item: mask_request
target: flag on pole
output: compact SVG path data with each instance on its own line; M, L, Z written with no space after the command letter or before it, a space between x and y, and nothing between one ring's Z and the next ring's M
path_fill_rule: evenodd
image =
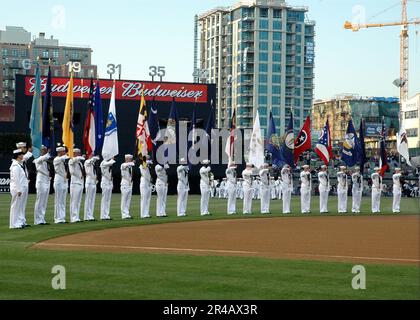
M384 177L385 173L389 168L389 166L387 162L386 141L386 128L384 118L383 116L382 121L382 125L380 141L380 156L379 167L381 168L380 173L381 176Z
M280 168L283 164L280 148L280 140L276 130L276 128L272 112L270 112L269 122L268 133L266 148L269 153L271 153L272 160L272 164Z
M193 150L195 147L195 145L197 141L196 122L196 104L195 102L192 114L191 127L192 139L191 143Z
M142 93L141 99L138 119L137 123L136 136L136 142L137 154L139 158L142 162L143 166L146 166L146 156L150 153L148 152L153 150L153 145L148 123L148 117L145 98L144 95L144 90Z
M233 112L230 125L230 135L227 141L225 149L225 153L228 155L229 159L229 163L233 161L234 159L234 144L235 140L236 120L236 109L234 109Z
M32 142L32 151L34 158L38 158L41 154L42 140L42 106L41 80L40 75L40 68L37 62L35 73L35 89L32 102L32 106L30 119L29 126L31 132L30 134Z
M209 142L211 142L212 133L212 129L216 128L215 127L215 112L214 103L212 99L211 102L211 111L210 116L207 122L206 129L206 134Z
M169 157L169 152L173 153L175 154L175 158L177 158L177 151L179 127L177 108L175 101L175 99L173 99L169 115L165 132L164 140L164 144L168 146L168 147L165 152Z
M42 144L50 150L50 156L56 156L55 146L54 123L53 107L51 89L52 89L51 72L50 66L49 68L43 105L42 118Z
M73 84L73 72L71 72L68 91L67 94L64 115L62 125L62 140L63 144L67 147L68 151L68 156L73 159L74 136L73 116L74 110Z
M359 131L359 145L360 143L359 151L359 155L358 153L359 159L360 168L362 175L364 172L364 168L366 160L366 155L365 136L365 126L364 121L365 120L361 119Z
M95 128L95 122L94 107L95 103L94 101L95 91L93 79L91 79L90 87L88 104L87 109L87 114L84 127L83 142L85 150L86 155L89 159L92 154L94 154L96 141Z
M352 119L350 119L345 137L344 138L343 146L341 150L341 157L348 167L353 167L356 163L360 162L360 143L355 130Z
M111 98L110 103L108 115L106 124L104 141L102 151L102 156L104 160L109 160L118 155L119 153L118 134L117 121L115 99L115 85L114 83L112 90Z
M294 135L293 118L293 114L291 111L290 116L289 123L285 133L284 140L284 141L280 148L280 166L287 164L292 167L294 167L294 140L295 142Z
M332 158L332 146L330 128L328 118L326 124L324 127L321 135L317 144L315 148L315 151L327 167L329 163Z
M411 162L410 161L409 151L407 135L406 131L403 125L403 122L401 121L399 134L398 132L397 135L397 149L400 155L405 159L406 163L410 166L412 166Z
M294 143L294 160L295 164L297 163L301 154L306 151L311 149L311 124L310 117L308 116L305 122Z
M148 119L148 125L150 133L152 143L155 147L157 145L157 141L160 137L159 132L160 134L160 127L158 117L157 109L154 109L154 100L153 100L151 108L151 113L149 118Z
M98 80L96 84L96 85L94 101L94 107L95 129L95 145L94 154L96 155L100 155L102 150L104 139L103 115L102 106L102 105L100 84Z
M264 163L264 144L263 139L261 133L261 129L258 109L257 111L254 123L253 130L250 142L249 159L247 160L257 168L260 168Z

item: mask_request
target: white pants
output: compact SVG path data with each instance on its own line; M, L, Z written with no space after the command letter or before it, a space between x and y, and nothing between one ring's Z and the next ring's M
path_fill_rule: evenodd
M110 209L112 194L113 186L111 185L101 185L102 192L101 207L101 219L104 220L110 219Z
M45 216L47 207L50 188L50 184L44 183L37 183L36 186L36 200L34 210L34 224L37 225L46 223Z
M236 214L236 186L232 184L227 187L227 195L228 199L227 204L227 213L230 214Z
M291 195L292 191L287 187L283 187L282 191L283 209L283 214L289 214L291 210L290 209Z
M372 190L372 213L380 213L380 205L381 195L381 191L374 188Z
M252 187L244 187L244 191L243 206L243 214L252 214L252 209L253 191L254 191Z
M90 184L86 184L85 202L84 207L84 220L88 221L90 220L94 220L95 201L96 195L96 185Z
M401 193L402 195L400 188L393 188L393 213L399 213L400 211Z
M200 207L201 216L210 214L209 211L209 205L210 191L210 187L205 185L200 185L201 196Z
M29 187L23 187L22 190L22 201L23 201L21 210L20 215L20 221L23 226L26 225L26 208L28 196L29 191Z
M83 185L81 184L71 184L70 187L70 222L72 223L79 222L80 220L80 210L83 192Z
M142 183L141 182L140 187L141 200L140 207L140 217L143 218L150 218L150 204L152 192L152 188L151 188L150 184Z
M311 209L311 189L307 188L301 188L301 212L304 213L309 213Z
M124 219L131 218L130 214L130 210L132 194L132 186L121 186L121 213L122 219Z
M158 217L162 217L167 215L166 212L166 206L167 194L168 188L166 184L158 183L156 183L157 200L156 209L156 216Z
M352 212L355 213L360 213L361 202L362 198L362 191L352 189Z
M68 187L67 182L56 181L58 182L54 182L55 199L54 220L55 223L62 223L66 221L66 202L68 190Z
M15 191L11 191L11 197L12 195L10 210L10 223L9 225L10 229L21 228L22 226L20 216L21 216L21 212L24 211L24 199L22 196L18 196L18 193Z
M346 213L347 211L347 190L338 190L338 213Z
M328 211L328 202L329 190L327 189L321 188L319 189L320 197L320 213L327 213Z
M261 194L261 213L265 214L270 212L270 199L271 191L269 187L266 188L262 187L261 188L260 192Z
M178 193L177 204L177 215L180 216L185 216L186 214L187 203L188 197L188 189L184 187L178 187L177 189Z

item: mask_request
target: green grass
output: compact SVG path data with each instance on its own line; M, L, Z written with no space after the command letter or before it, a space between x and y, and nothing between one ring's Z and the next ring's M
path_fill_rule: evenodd
M112 201L112 215L114 221L32 227L22 230L8 230L10 195L0 195L0 299L420 299L419 288L419 269L414 266L364 264L367 272L367 290L352 290L351 285L353 264L311 261L293 261L276 259L177 255L168 254L82 252L35 250L29 248L33 243L62 235L93 230L148 224L210 219L233 219L226 214L226 200L211 199L210 210L214 216L203 218L199 216L199 196L189 196L188 217L180 219L176 217L176 197L168 197L167 211L170 217L162 220L155 218L145 221L139 219L139 196L133 196L131 214L136 219L129 221L120 221L119 194L114 194ZM67 280L67 289L59 291L51 289L51 268L55 265L66 266ZM419 201L414 199L403 199L402 210L404 214L419 214ZM34 195L28 199L27 220L32 224L33 218ZM391 214L391 198L382 198L382 214ZM272 201L272 216L281 216L281 201ZM294 210L291 216L299 216L299 198L293 198L292 206ZM50 197L47 218L51 223L53 214L53 197ZM312 217L318 212L318 197L312 197ZM336 215L336 198L330 198L330 216ZM370 198L363 198L363 212L370 212ZM254 201L254 216L245 219L260 218L258 201ZM99 218L100 194L96 202L96 217ZM155 212L155 198L153 198L151 212ZM242 202L238 201L238 213L242 208ZM234 219L246 218L238 215Z

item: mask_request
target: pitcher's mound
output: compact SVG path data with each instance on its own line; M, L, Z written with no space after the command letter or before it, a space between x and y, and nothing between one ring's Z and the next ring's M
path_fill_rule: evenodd
M61 237L36 244L35 248L55 250L80 250L122 252L147 252L198 255L245 256L257 257L310 260L321 260L372 263L405 264L420 264L419 216L342 216L340 217L305 217L217 220L160 224L95 231Z

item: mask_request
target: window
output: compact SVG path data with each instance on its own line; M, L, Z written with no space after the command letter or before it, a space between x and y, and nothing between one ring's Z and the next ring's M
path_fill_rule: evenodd
M273 29L276 30L281 30L282 26L282 25L281 21L277 20L274 20L273 23Z
M268 32L266 31L260 31L260 39L263 40L268 40Z
M407 136L408 137L418 137L418 128L414 128L412 129L408 129L406 130Z
M16 49L12 49L12 56L14 57L18 57L18 50Z
M299 88L295 88L295 96L300 96L301 94L301 89Z
M43 50L42 55L43 58L48 58L49 56L49 51L47 50Z
M418 118L418 110L415 110L411 111L405 112L405 119L413 119Z
M59 58L59 51L57 50L53 50L53 58Z
M296 37L296 42L301 42L302 40L302 36L297 34Z
M265 20L260 20L260 29L268 29L268 24L269 26L268 20L267 20L263 19Z
M259 66L259 72L268 72L268 64L264 63L260 63Z
M296 33L301 33L302 31L302 25L300 24L296 24Z
M299 99L295 99L294 103L296 107L300 107L301 105L301 101Z
M279 53L273 53L273 62L280 62L281 60L281 54Z
M259 49L262 50L268 51L268 42L260 42L259 45Z
M275 105L280 105L280 96L273 96L272 99L272 104ZM273 108L273 113L274 115L278 115L279 111L279 109L277 108Z
M267 85L259 85L259 93L262 94L267 94Z
M280 73L281 71L281 64L273 64L272 67L272 72L276 73Z
M280 94L281 92L281 87L277 85L273 85L272 89L272 93L275 94Z
M273 32L273 40L276 41L281 41L281 32Z
M278 83L282 82L281 81L281 76L279 75L273 75L272 78L272 82L273 84Z
M268 61L268 53L264 52L260 52L259 57L260 61Z
M268 18L268 8L260 8L260 17L263 18Z
M273 42L273 51L281 51L281 43L279 42Z
M279 9L274 9L273 12L273 18L276 19L280 19L281 17L281 10Z
M3 48L2 51L2 56L5 57L8 55L8 51L7 48Z
M260 74L259 77L259 82L262 83L267 83L268 79L268 76L265 74Z
M265 95L260 95L258 98L258 103L263 105L267 105L267 96Z
M26 49L22 50L21 51L21 57L23 58L27 58L28 56L28 50Z

